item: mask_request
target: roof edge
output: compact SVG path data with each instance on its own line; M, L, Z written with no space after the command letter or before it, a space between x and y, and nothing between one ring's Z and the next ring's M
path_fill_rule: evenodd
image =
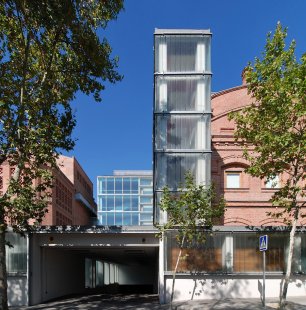
M232 88L227 89L219 91L220 92L216 92L211 95L211 99L213 99L217 97L225 94L228 93L238 90L242 89L247 88L247 85L239 85L241 86L236 86Z

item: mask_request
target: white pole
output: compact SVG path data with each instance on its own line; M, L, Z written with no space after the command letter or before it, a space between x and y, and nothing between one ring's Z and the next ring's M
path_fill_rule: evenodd
M263 306L265 310L265 277L266 257L265 252L267 251L262 251L263 253L263 287L262 291L263 301Z

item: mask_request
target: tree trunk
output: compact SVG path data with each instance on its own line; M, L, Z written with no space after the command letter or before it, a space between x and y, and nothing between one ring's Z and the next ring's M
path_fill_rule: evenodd
M292 266L292 262L294 247L295 235L299 212L298 209L297 211L294 218L293 223L290 234L289 247L287 265L285 277L283 279L281 283L280 298L280 309L285 309L286 300L288 287L290 279Z
M7 297L7 279L6 262L5 233L5 228L1 228L3 229L0 229L0 309L3 310L8 310ZM2 225L4 225L2 220Z
M177 259L174 271L173 272L173 276L172 287L170 301L170 307L172 310L172 306L174 295L174 291L176 275L179 263L181 258L182 250L185 240L185 235L184 235L181 242L180 247L179 253Z

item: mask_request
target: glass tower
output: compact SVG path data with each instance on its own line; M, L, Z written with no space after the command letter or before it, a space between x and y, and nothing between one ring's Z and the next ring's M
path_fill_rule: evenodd
M155 221L160 223L166 220L159 212L158 205L163 188L167 185L170 190L174 192L183 184L185 174L190 171L193 175L197 184L208 184L210 180L211 145L210 140L211 107L210 103L211 89L211 64L210 60L211 34L209 30L182 30L156 29L154 35L154 50L155 54L154 75L154 123L153 136L154 162L153 166L154 176Z
M131 225L135 226L144 225L153 225L153 206L152 171L114 171L113 176L97 176L98 216L99 224L111 226L113 225L122 226L127 226Z

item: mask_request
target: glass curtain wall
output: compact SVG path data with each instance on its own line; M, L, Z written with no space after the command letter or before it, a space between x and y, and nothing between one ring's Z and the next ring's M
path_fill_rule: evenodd
M207 30L174 30L156 29L154 47L155 52L154 113L154 179L155 221L162 223L164 218L159 214L158 201L160 194L165 186L175 192L183 183L185 174L189 171L193 173L197 184L208 184L210 180L210 163L211 153L210 140L211 106L210 102L211 90L211 74L210 51L211 33Z
M153 224L153 200L152 177L118 176L104 176L102 177L98 177L98 216L100 224L111 226L128 226L151 225Z

